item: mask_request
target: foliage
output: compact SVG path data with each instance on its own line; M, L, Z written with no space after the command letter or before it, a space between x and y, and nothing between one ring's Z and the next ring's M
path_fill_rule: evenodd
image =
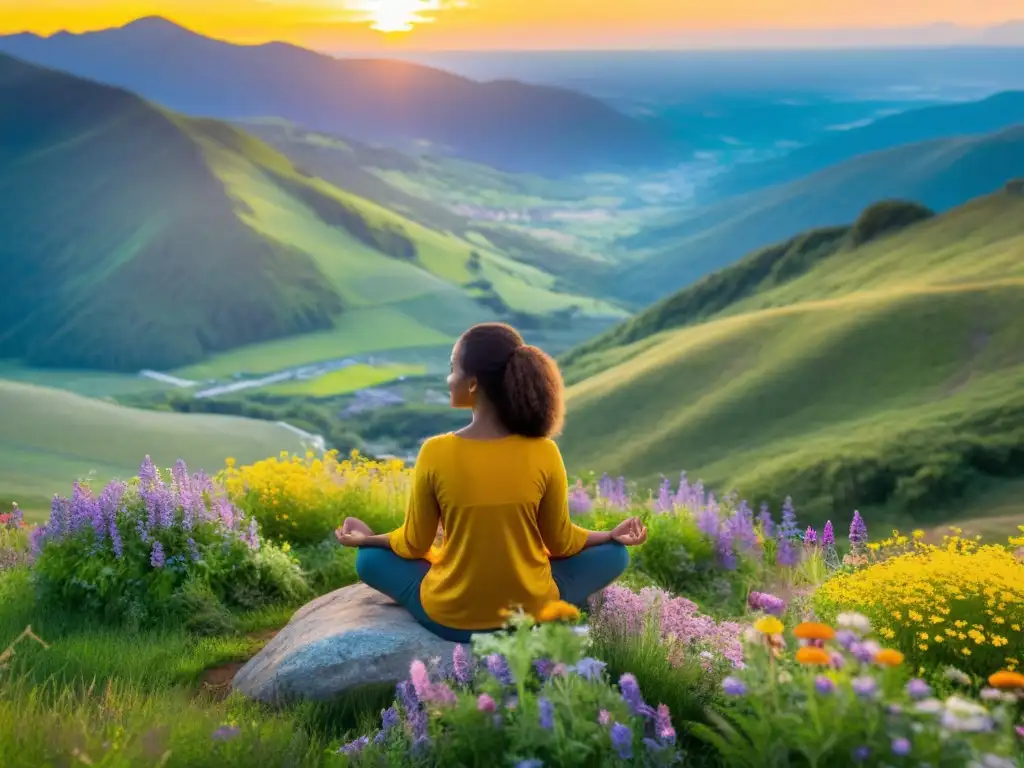
M11 512L0 514L0 572L18 567L27 563L28 559L28 527L24 520L24 516L18 505L14 504Z
M856 610L870 617L881 636L901 650L914 663L933 670L951 664L982 676L1002 665L1015 670L1024 656L1024 563L1005 547L963 539L955 531L938 546L925 544L916 537L910 540L895 533L887 548L877 543L869 553L878 561L861 569L838 574L821 586L815 597L815 605L823 617L833 618L841 611Z
M854 247L858 247L885 235L894 233L917 222L929 219L935 215L931 210L914 202L898 200L887 200L872 205L865 209L850 229L848 242Z
M76 483L71 499L54 497L50 521L32 531L33 571L42 605L139 626L176 618L199 622L207 627L225 622L224 608L253 608L281 601L295 601L309 595L307 586L294 560L274 545L260 541L258 525L224 498L204 475L189 476L183 461L176 464L168 483L147 456L137 477L128 483L113 480L97 496L86 483Z
M557 603L541 611L542 618L550 608L549 622L537 627L534 618L520 614L511 618L508 634L475 636L472 655L459 648L452 660L450 678L433 680L424 662L413 661L409 679L399 685L396 704L382 714L382 729L341 747L355 766L447 765L486 766L499 755L518 766L670 765L677 762L676 737L667 706L651 707L643 699L635 677L622 675L617 689L606 680L604 662L585 656L585 640L568 626L552 622L560 618L579 617L573 607Z
M326 540L348 515L363 518L373 529L386 528L401 519L412 473L401 461L374 462L355 452L340 462L336 452L328 452L321 458L312 453L301 456L287 454L239 467L230 459L219 478L234 503L258 521L265 536L273 540L298 545L317 545Z
M923 679L911 679L900 652L883 648L870 637L870 623L858 614L843 614L838 632L827 624L797 624L789 641L783 637L784 624L772 617L762 618L748 632L747 667L722 681L722 691L734 703L721 709L711 725L695 724L694 734L713 745L726 765L749 768L785 766L863 765L868 766L909 765L951 766L976 765L1012 768L1022 753L1013 729L1020 710L1016 695L995 691L995 705L954 694L942 702ZM798 647L788 651L795 639Z

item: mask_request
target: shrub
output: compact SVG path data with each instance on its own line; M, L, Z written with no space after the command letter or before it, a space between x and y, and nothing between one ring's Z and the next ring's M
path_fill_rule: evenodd
M12 569L27 564L29 557L28 528L24 521L22 512L15 503L11 512L0 514L0 571Z
M55 497L49 523L32 531L33 570L43 604L140 625L196 614L197 601L208 603L209 612L217 613L222 608L253 608L280 601L293 601L308 595L308 588L296 564L285 552L260 540L258 525L223 497L205 475L190 476L180 460L167 483L147 456L137 477L128 483L114 480L97 497L86 483L76 483L71 499Z
M355 765L380 766L438 765L490 766L501 760L525 768L544 766L642 765L649 766L677 764L676 736L667 706L652 707L645 702L634 676L622 675L617 688L606 679L604 662L584 656L585 640L566 625L549 623L535 630L535 620L521 614L510 619L510 633L474 637L473 656L461 645L452 660L452 675L431 674L421 661L412 662L409 679L398 686L396 703L382 714L382 729L361 737L340 748ZM569 605L555 603L553 617L578 615Z
M365 520L377 531L397 526L401 519L411 479L411 471L400 461L377 462L369 460L354 452L340 462L336 452L328 452L321 459L311 452L302 457L286 454L238 468L231 458L219 479L235 504L258 521L263 534L272 540L297 545L317 545L328 539L346 516L356 516Z
M1016 668L1024 650L1024 566L1006 547L978 544L955 535L946 537L942 546L926 545L917 540L904 544L907 551L861 569L837 575L823 584L813 599L819 614L830 619L841 610L856 610L870 617L883 637L907 655L913 662L934 668L949 663L983 675L1003 664Z
M761 619L748 632L747 667L722 681L722 691L732 702L712 718L713 726L694 725L693 733L713 746L727 765L750 768L860 764L874 766L918 765L945 766L981 765L1013 767L1020 754L1014 729L1018 706L1016 693L994 689L986 691L985 701L997 701L994 706L957 694L940 701L923 679L911 679L900 652L883 648L870 637L870 624L864 615L842 615L839 632L824 624L800 624L792 631L798 646L787 652L782 623L772 616ZM993 684L1015 683L993 679Z

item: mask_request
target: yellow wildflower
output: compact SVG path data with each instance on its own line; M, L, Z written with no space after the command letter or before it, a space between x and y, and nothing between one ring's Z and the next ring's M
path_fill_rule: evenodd
M547 603L536 615L537 622L547 623L565 620L569 620L574 621L579 619L580 615L579 610L574 606L564 601L558 600Z
M754 629L759 632L766 635L772 635L784 632L784 626L780 620L772 616L767 616L759 619L753 625Z

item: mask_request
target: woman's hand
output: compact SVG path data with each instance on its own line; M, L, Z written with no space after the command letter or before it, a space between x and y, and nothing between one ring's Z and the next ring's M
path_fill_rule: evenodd
M335 534L339 542L342 546L355 548L364 546L368 538L374 534L367 524L355 517L348 517L340 528L336 529Z
M615 527L610 533L611 539L616 542L628 547L637 546L643 544L647 539L648 532L639 517L633 517L624 521Z

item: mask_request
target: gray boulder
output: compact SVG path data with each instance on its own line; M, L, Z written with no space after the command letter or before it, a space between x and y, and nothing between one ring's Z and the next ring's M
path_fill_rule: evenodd
M267 704L281 703L297 699L328 700L350 691L367 686L397 683L407 678L411 662L418 658L428 663L440 657L443 669L450 669L452 652L456 644L439 639L417 623L408 612L383 595L361 583L332 592L313 601L296 612L290 621L261 651L239 670L232 683L232 689Z

